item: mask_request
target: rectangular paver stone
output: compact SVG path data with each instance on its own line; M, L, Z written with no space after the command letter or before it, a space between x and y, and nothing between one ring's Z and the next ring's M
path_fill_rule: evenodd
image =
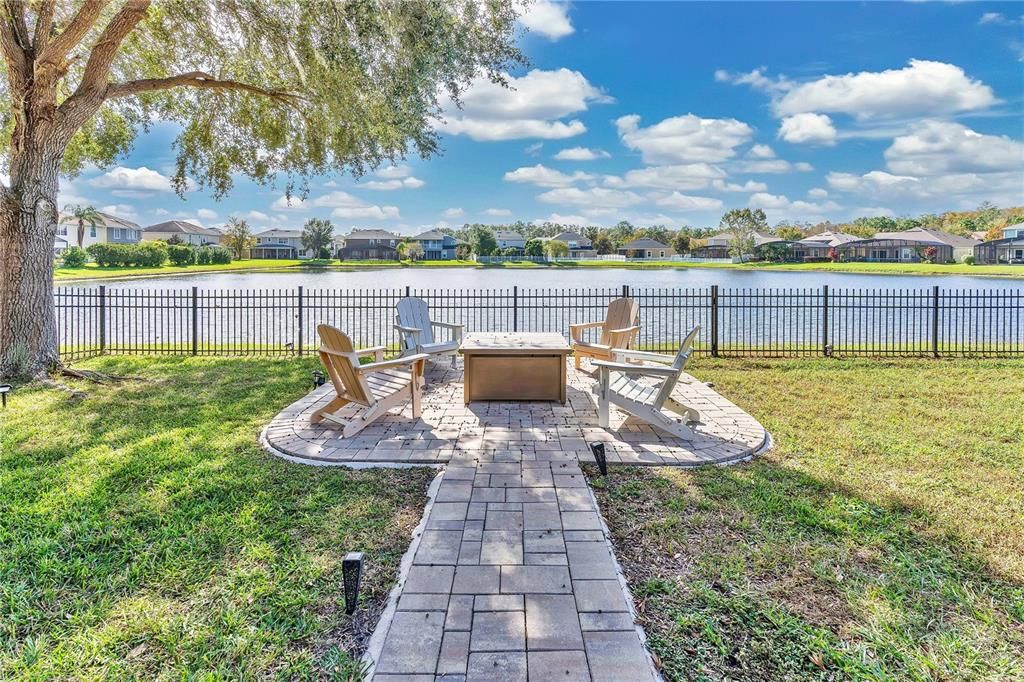
M483 533L479 564L523 564L523 537L520 531L494 530L485 530Z
M587 654L591 669L592 679L596 682L620 682L624 680L639 681L653 679L647 654L635 632L587 632L584 636Z
M470 653L466 682L527 682L527 658L525 652L503 652L499 653Z
M501 593L546 593L550 594L565 593L571 593L572 588L567 567L561 566L502 566L501 571Z
M600 579L616 579L617 575L614 561L609 547L604 541L597 542L566 542L566 550L571 574L574 580L583 579L587 580Z
M454 566L422 566L414 565L410 570L403 589L403 594L410 593L441 593L446 594L451 592L452 580L455 570Z
M454 583L452 587L452 594L490 594L499 592L500 578L500 566L479 566L459 565L454 572Z
M377 667L377 673L434 673L441 645L444 619L444 612L410 612L400 611L395 614L388 632Z
M575 580L573 586L577 603L577 607L580 612L607 612L628 611L627 603L618 580Z
M469 651L470 633L462 631L448 631L444 633L436 671L438 675L453 674L465 675L467 668Z
M590 682L591 678L585 653L581 651L531 651L527 655L529 680L568 682Z
M560 650L583 649L583 641L574 595L527 595L525 602L529 650Z
M503 651L524 650L526 645L526 636L524 614L520 611L502 611L498 612L475 612L470 647L471 651Z

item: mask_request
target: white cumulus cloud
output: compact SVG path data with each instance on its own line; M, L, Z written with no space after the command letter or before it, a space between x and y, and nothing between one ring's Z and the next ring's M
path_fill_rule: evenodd
M634 192L595 187L586 189L574 187L551 189L539 195L538 199L545 203L602 208L622 208L644 202L642 197Z
M395 206L381 206L369 203L344 191L337 190L313 199L310 203L314 206L332 208L331 216L336 218L349 219L369 219L373 220L394 219L400 218L399 208Z
M544 187L566 187L578 182L593 180L595 176L579 171L569 174L538 164L534 166L523 167L504 173L504 181L531 184Z
M583 147L573 147L560 150L553 158L558 160L589 161L599 159L609 158L610 154L606 151L599 149L594 149Z
M788 142L795 143L808 143L828 145L834 145L837 137L837 132L830 117L826 114L808 113L800 113L782 118L778 133L778 137Z
M512 210L501 208L488 208L483 211L484 214L489 216L496 217L502 217L509 216L512 214Z
M661 166L654 166L628 171L622 176L604 176L604 184L612 187L642 187L684 190L703 189L713 181L724 179L727 174L721 169L708 163L693 163L691 164L677 164Z
M936 121L923 121L912 128L908 134L896 137L885 153L888 168L894 173L909 175L933 175L947 173L1015 171L1021 172L1022 186L1024 190L1024 144L1005 136L981 134L959 123Z
M640 127L640 115L627 115L616 120L616 126L622 142L629 148L640 152L645 163L656 165L693 162L720 162L736 156L736 148L748 142L753 134L752 128L747 124L735 119L705 119L691 113L665 119L648 127Z
M459 218L464 216L465 212L463 208L459 207L452 207L447 209L442 212L442 216L448 218Z
M488 141L530 138L561 139L576 136L586 131L585 125L577 119L561 120L587 110L590 104L613 101L601 89L591 84L580 72L562 68L555 70L533 70L518 78L506 75L509 87L502 87L485 78L477 78L464 95L461 109L450 103L445 109L445 113L435 125L441 130L453 134L464 134L475 140Z
M707 197L680 194L677 190L670 194L655 197L655 204L661 207L679 211L703 211L718 210L723 207L723 203L720 199Z
M806 112L843 113L862 119L971 111L987 108L998 102L992 88L980 81L969 77L962 68L953 64L935 61L912 59L906 67L878 72L867 71L840 75L827 75L816 80L788 86L787 91L774 102L774 110L778 116L788 116Z
M531 31L540 34L553 41L563 38L575 32L568 15L569 4L565 2L553 2L549 0L534 0L526 6L526 10L519 18L520 23Z
M114 190L128 190L148 192L169 192L173 191L170 178L157 171L144 166L137 168L133 168L122 166L117 166L102 174L89 180L89 184L95 187Z

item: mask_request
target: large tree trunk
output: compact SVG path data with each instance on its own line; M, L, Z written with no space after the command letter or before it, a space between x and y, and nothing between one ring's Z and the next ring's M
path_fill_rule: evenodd
M59 346L53 295L53 247L57 224L57 199L59 171L64 142L54 135L40 144L16 145L11 154L11 187L3 193L0 208L0 377L36 376L59 364Z

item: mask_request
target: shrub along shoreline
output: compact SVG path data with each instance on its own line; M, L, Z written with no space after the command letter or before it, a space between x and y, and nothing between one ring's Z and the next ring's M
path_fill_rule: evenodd
M232 253L226 248L214 245L198 247L181 244L173 244L157 241L144 241L137 244L100 243L91 245L85 250L100 267L138 267L159 268L169 261L173 266L182 267L194 264L208 265L217 264L230 264L233 259Z

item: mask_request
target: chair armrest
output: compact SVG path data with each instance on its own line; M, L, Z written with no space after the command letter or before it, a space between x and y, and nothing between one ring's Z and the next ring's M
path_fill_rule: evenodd
M618 334L631 333L637 331L641 329L640 325L634 325L629 327L618 329L614 329L608 330L608 334Z
M597 360L592 363L602 371L621 372L631 374L636 374L667 377L676 375L680 371L672 367L661 367L646 365L637 365L625 363L610 362Z
M373 354L374 355L381 355L386 349L386 347L382 345L379 346L367 347L368 348L358 349L354 351L357 357L360 357Z
M570 334L573 340L579 342L583 342L582 334L585 330L597 328L603 328L605 324L604 322L591 322L587 323L569 324Z
M420 353L390 360L373 362L361 365L357 368L359 372L364 374L371 373L384 369L408 365L429 358L429 354Z
M432 321L431 324L435 326L439 326L448 328L453 329L461 329L466 325L459 323L449 323L436 321Z
M403 326L399 324L395 324L394 327L397 330L401 332L410 334L422 332L422 329L418 328L410 327Z
M656 353L633 350L615 350L613 355L617 361L627 359L644 360L668 364L674 362L674 356L670 356Z

